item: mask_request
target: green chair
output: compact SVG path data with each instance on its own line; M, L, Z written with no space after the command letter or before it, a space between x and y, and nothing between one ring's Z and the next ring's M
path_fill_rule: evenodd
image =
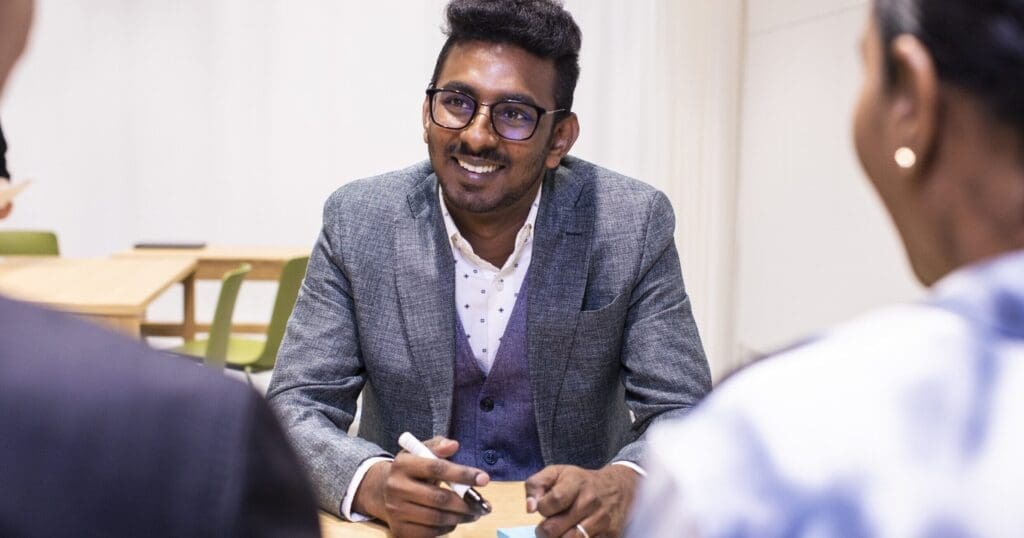
M59 248L56 234L48 231L0 231L0 256L59 256Z
M278 350L283 339L288 320L294 307L308 264L309 256L289 259L283 267L279 282L273 310L265 338L261 340L232 337L229 342L226 363L229 368L243 370L248 374L266 371L274 367Z
M224 368L228 351L233 314L241 284L251 269L250 264L243 264L238 268L228 272L223 276L222 283L213 319L210 328L207 339L199 339L185 342L183 346L172 350L176 352L203 358L203 363L211 368L220 370Z

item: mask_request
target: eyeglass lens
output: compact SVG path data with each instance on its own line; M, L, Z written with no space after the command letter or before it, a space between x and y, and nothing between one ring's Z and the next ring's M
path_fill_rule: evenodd
M530 105L513 102L499 102L490 106L490 114L493 127L500 136L512 140L525 140L533 135L538 119L538 111ZM472 121L477 109L477 103L471 97L451 91L440 91L434 94L431 106L433 120L442 127L456 130L465 128Z

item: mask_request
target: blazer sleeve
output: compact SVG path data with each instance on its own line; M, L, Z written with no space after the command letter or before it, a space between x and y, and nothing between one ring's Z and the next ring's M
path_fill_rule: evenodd
M675 219L671 205L664 193L658 192L651 200L644 235L642 255L636 282L632 290L625 325L621 357L621 380L625 389L626 402L636 418L633 424L634 441L624 446L612 460L640 463L645 441L643 435L651 424L683 415L711 390L711 376L683 280L679 259L674 240Z
M365 383L365 370L360 349L351 284L342 267L342 252L337 238L332 236L331 217L339 214L329 201L325 210L324 227L312 252L307 272L278 355L268 397L313 479L317 501L322 508L340 516L341 503L350 482L361 462L375 456L391 457L387 451L375 444L346 433L356 414L357 399Z

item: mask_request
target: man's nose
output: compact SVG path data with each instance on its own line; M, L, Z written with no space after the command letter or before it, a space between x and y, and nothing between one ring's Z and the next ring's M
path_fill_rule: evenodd
M490 111L489 107L481 106L468 125L460 132L460 137L463 143L469 148L475 151L482 149L495 147L500 143L500 138L494 130L490 117Z

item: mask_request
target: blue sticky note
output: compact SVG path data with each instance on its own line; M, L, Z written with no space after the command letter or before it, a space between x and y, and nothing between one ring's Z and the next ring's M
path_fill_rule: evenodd
M512 528L506 528L498 529L497 534L497 538L535 538L536 534L535 533L536 525L530 525L532 526L527 526Z

